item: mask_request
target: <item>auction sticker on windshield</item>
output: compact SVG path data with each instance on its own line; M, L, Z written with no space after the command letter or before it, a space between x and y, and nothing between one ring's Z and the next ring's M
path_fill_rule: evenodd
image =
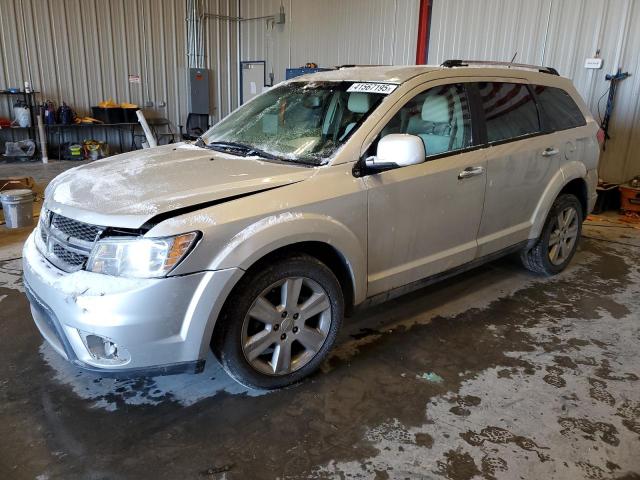
M386 83L355 83L350 86L347 90L347 92L351 92L374 93L383 94L387 95L393 92L398 86L398 85Z

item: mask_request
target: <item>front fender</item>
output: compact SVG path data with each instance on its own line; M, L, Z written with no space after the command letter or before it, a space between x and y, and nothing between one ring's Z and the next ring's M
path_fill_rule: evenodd
M537 239L541 233L550 210L555 200L564 187L571 181L578 178L583 179L587 178L587 171L584 163L577 161L572 161L564 164L556 173L548 184L533 214L533 224L529 236L530 239Z
M354 299L357 304L366 298L366 248L352 231L335 219L325 215L287 212L264 218L248 226L234 236L213 260L209 268L215 270L239 267L245 271L264 256L276 250L296 243L312 241L328 244L337 250L348 266L354 291Z

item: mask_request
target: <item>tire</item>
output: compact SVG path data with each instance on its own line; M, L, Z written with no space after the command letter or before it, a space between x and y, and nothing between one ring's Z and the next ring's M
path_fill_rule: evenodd
M557 274L566 268L575 253L581 234L583 219L582 205L576 196L569 194L562 194L555 201L550 210L541 233L533 247L521 253L521 259L524 266L529 270L540 275L551 276ZM563 219L570 222L563 228L558 228ZM567 212L573 212L571 219L567 220ZM558 246L553 251L554 246Z
M248 274L233 291L227 302L212 340L212 348L223 367L230 376L246 387L261 389L277 389L299 382L317 369L333 346L344 316L344 300L339 281L330 269L317 259L305 254L295 254L276 261Z

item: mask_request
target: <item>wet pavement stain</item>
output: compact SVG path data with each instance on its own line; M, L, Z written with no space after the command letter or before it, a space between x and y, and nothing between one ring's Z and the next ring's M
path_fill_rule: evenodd
M470 409L466 407L476 407L481 404L481 399L478 397L470 395L460 397L459 396L452 399L451 401L457 403L457 405L451 408L449 411L454 414L460 416L466 416L470 415Z
M483 428L479 433L472 431L459 434L467 443L473 446L481 446L486 442L490 442L496 444L505 444L512 443L524 450L536 453L540 461L547 461L551 458L542 452L542 450L549 450L549 447L538 446L534 441L521 435L517 435L503 428L492 426Z
M561 388L566 386L566 382L562 375L563 371L561 368L554 366L548 366L546 369L549 373L543 377L543 381L544 381L548 384L553 386L557 388Z
M618 431L615 426L609 423L594 421L584 418L559 417L558 422L563 429L559 432L566 436L577 433L582 433L584 438L594 441L597 438L612 446L619 446Z
M481 473L476 465L474 460L469 453L461 451L461 449L451 450L444 453L444 459L437 463L438 469L438 473L451 479L460 480L469 480Z
M598 380L593 378L589 378L588 380L591 387L589 391L590 396L594 399L601 402L605 403L611 406L615 405L615 400L613 396L607 391L607 383L601 380Z
M415 436L415 444L418 446L430 449L433 445L434 440L433 439L429 434L425 433L417 433L413 436Z
M433 302L469 304L464 292L506 278L510 283L519 270L506 260L397 300L350 319L334 357L325 365L324 372L296 387L257 397L221 389L201 398L194 392L182 398L155 380L111 385L102 397L83 398L70 384L93 388L67 377L61 382L59 368L37 354L41 341L31 322L24 297L14 289L1 289L4 321L0 341L0 399L0 436L13 439L0 455L0 472L9 472L9 478L32 478L43 473L52 478L79 479L102 474L103 478L216 478L369 478L515 478L527 471L546 478L580 478L587 463L603 471L606 479L640 470L637 456L638 434L623 424L638 421L638 360L631 347L639 345L638 326L631 318L640 312L640 303L625 290L640 278L623 255L606 254L586 246L573 270L555 279L527 284L480 307L449 314L425 313L442 309ZM603 381L615 404L591 400L589 378ZM437 372L443 383L425 382L414 377L424 372ZM567 383L562 387L545 383L544 375L557 375ZM593 304L593 295L606 296L609 302ZM365 326L375 332L352 339ZM462 417L449 410L457 406L469 413ZM230 470L217 474L215 469L231 465ZM590 447L602 447L583 457ZM140 395L151 401L136 403ZM594 418L584 415L587 405ZM608 460L620 466L614 472ZM470 432L468 441L460 435Z
M638 439L640 442L640 402L633 402L626 399L623 404L619 406L616 412L616 415L623 418L622 425L630 431L639 435Z
M506 461L500 458L487 455L488 456L483 457L481 463L482 469L482 477L487 480L496 480L498 474L508 471L508 465Z

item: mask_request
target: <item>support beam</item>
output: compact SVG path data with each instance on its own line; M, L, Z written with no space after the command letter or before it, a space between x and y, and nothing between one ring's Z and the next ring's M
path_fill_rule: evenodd
M420 0L418 32L416 55L416 64L425 64L427 60L429 42L430 28L431 14L432 0Z

